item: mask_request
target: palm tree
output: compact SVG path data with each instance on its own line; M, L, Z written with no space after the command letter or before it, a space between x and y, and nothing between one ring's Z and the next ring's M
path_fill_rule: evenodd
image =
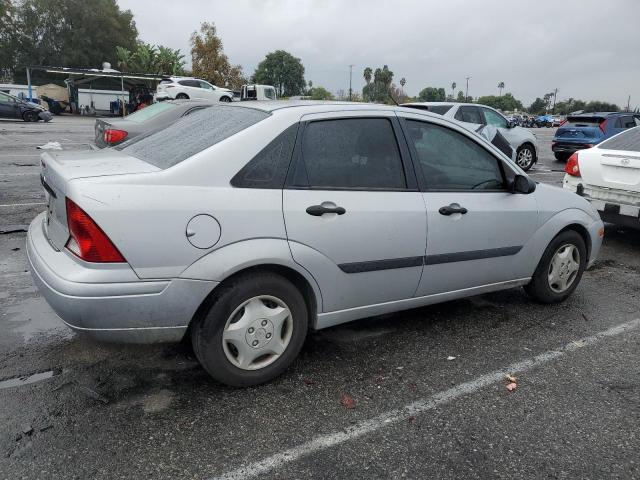
M505 84L504 82L499 82L498 87L500 93L499 94L500 97L502 93L503 88L504 90Z
M400 84L402 88L402 93L404 96L404 87L406 83L406 79L403 77L402 77L399 83L400 83Z
M454 82L451 84L452 92L452 98L455 98L455 91L457 86L456 82Z
M131 69L134 62L134 54L129 50L124 47L116 46L117 68L122 72L127 72Z
M366 67L364 70L364 78L368 86L370 84L372 77L372 70L370 67Z

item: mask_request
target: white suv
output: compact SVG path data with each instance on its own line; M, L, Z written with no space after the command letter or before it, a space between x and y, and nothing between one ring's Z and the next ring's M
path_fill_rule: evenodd
M537 144L536 137L528 130L511 123L501 113L494 109L484 105L448 102L416 102L403 104L402 106L429 111L470 125L469 128L474 131L484 125L493 125L509 143L515 152L515 161L519 167L526 171L530 169L537 161Z
M206 81L191 77L170 77L162 80L157 87L156 100L179 99L194 99L209 100L225 102L232 102L234 94L232 90L215 86Z

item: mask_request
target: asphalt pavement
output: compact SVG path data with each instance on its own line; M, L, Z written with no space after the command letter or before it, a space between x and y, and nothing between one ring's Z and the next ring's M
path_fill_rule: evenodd
M298 360L283 376L266 385L245 389L232 389L213 382L195 360L189 344L130 346L99 344L71 332L59 320L33 286L25 255L25 229L33 217L44 208L36 146L58 140L65 150L89 150L93 132L92 118L61 116L44 125L0 120L0 479L170 479L259 478L275 479L498 478L640 478L640 232L607 226L603 249L596 265L586 273L576 293L562 305L544 306L532 302L520 288L364 320L310 334ZM531 173L536 180L560 185L564 165L555 161L549 148L554 129L532 129L539 141L540 160Z

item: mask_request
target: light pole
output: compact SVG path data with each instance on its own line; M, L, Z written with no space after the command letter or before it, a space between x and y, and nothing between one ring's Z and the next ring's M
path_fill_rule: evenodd
M465 103L468 102L468 95L469 81L472 77L471 76L467 76L466 79L466 90L465 99Z
M349 90L349 101L352 101L352 70L354 65L352 64L349 65L350 71Z

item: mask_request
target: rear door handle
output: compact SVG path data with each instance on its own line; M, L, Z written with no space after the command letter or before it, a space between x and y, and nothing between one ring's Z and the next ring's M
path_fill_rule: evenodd
M335 213L339 215L342 215L346 213L346 210L342 207L325 207L321 205L313 205L306 208L306 213L313 216L321 216L327 213Z
M441 207L438 212L442 215L446 215L447 216L451 215L455 213L465 214L469 211L466 208L452 204L450 205Z

